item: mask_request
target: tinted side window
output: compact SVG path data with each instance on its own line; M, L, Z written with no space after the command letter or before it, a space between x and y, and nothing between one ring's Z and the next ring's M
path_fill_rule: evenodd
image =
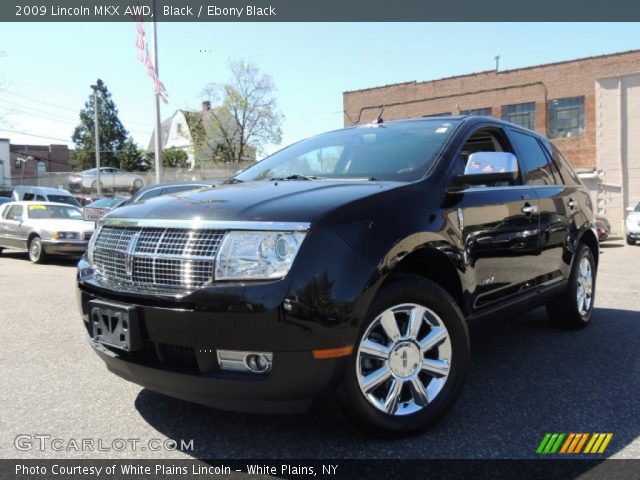
M552 163L559 169L564 185L571 185L582 184L569 162L555 146L550 141L546 140L542 142L552 159Z
M525 184L534 185L551 185L555 183L552 171L546 156L536 138L532 136L512 130L511 135L523 173L523 179Z
M25 201L29 201L34 200L35 196L33 193L25 193L23 197L24 202Z

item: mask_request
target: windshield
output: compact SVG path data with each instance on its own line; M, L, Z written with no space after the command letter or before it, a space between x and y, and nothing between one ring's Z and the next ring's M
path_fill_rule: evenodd
M48 201L53 202L60 203L64 203L75 206L80 206L79 202L73 197L65 195L47 195L47 197Z
M82 220L82 212L79 208L53 205L28 205L28 216L32 219L75 219Z
M270 179L301 179L318 177L325 178L364 178L380 180L411 181L419 179L425 173L461 121L434 119L430 120L368 125L327 133L299 142L268 157L234 177L235 181L250 181Z
M635 207L634 212L640 212L640 202L638 202L638 203Z
M89 204L88 207L93 208L111 208L120 204L124 202L127 198L117 197L112 197L110 198L103 198L95 201Z

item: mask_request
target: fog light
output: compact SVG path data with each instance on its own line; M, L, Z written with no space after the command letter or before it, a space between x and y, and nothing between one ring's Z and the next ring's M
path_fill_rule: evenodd
M221 370L236 371L241 371L251 373L266 373L271 370L273 354L269 352L254 352L244 351L216 350L218 361Z
M264 354L250 354L245 357L245 363L248 369L256 373L264 373L269 370L271 366L271 362L269 358Z

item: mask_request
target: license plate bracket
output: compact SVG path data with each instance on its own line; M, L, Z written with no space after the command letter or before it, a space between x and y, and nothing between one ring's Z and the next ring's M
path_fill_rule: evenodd
M139 321L136 308L132 306L117 304L94 300L89 302L89 316L92 329L92 338L97 342L111 347L130 352L142 349L142 340L140 329Z

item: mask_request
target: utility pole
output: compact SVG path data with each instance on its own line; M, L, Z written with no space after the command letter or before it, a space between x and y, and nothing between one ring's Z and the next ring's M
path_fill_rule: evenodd
M160 93L156 87L155 98L156 126L155 145L154 143L155 154L156 183L160 183L162 177L161 173L162 165L162 134L161 127L160 104ZM153 24L153 35L154 57L154 63L156 76L159 80L158 52L157 31L155 0L153 2L153 15L154 19Z
M94 113L95 135L95 142L96 166L97 196L101 196L101 180L100 171L101 167L100 162L100 151L99 128L98 101L98 97L99 85L90 85L94 92Z

